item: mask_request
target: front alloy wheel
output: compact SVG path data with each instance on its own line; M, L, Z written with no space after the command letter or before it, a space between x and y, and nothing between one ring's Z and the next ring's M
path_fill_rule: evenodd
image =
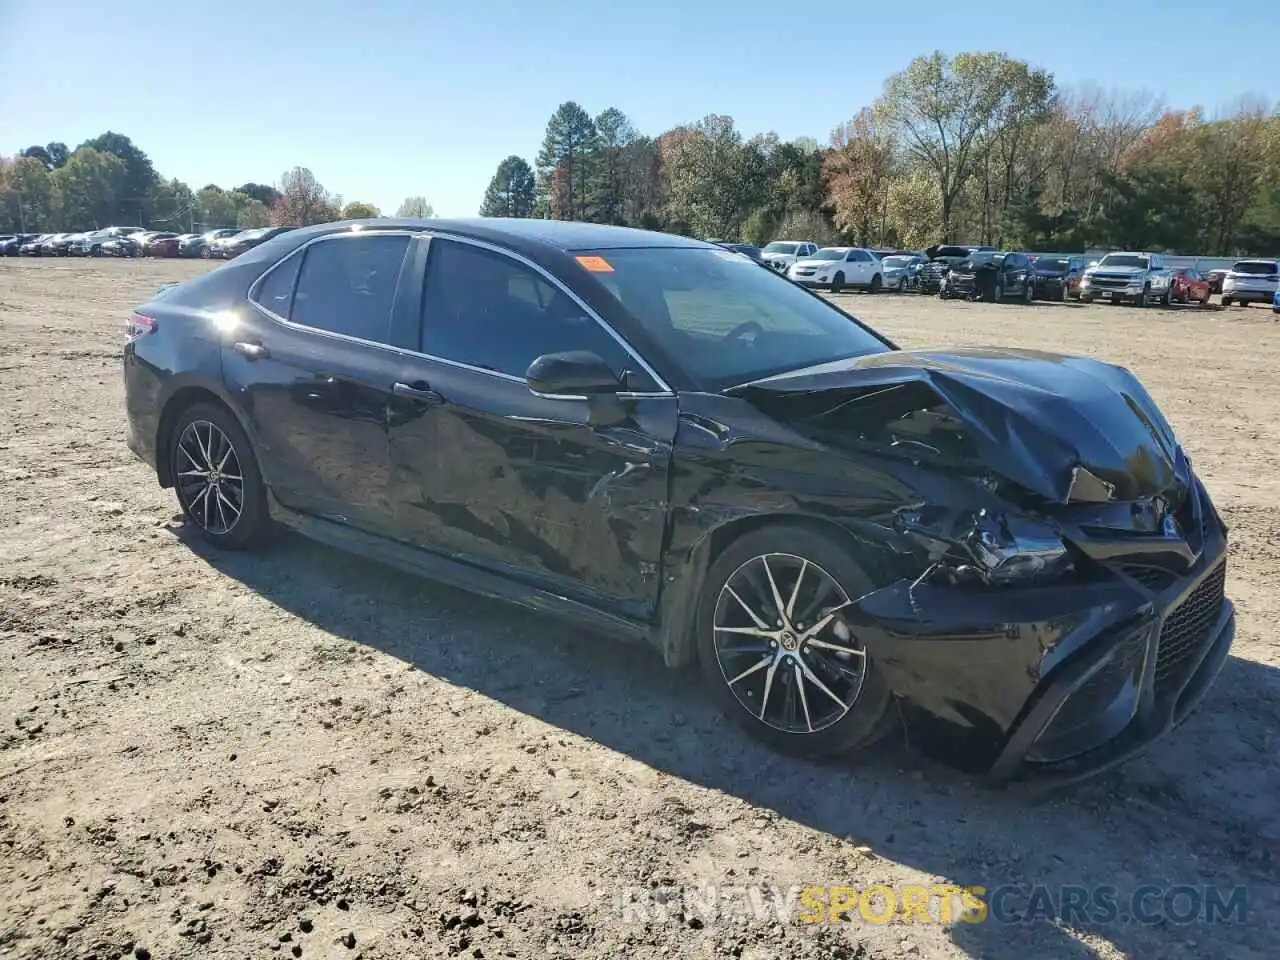
M843 752L873 740L882 730L889 692L870 662L868 653L845 618L859 597L870 590L870 582L843 547L811 529L787 526L762 529L735 542L712 566L699 618L700 648L704 671L730 712L757 737L784 751L804 756L824 756Z

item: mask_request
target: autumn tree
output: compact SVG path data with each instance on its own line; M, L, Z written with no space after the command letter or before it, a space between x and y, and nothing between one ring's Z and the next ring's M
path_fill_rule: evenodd
M396 212L396 217L414 219L428 219L434 216L434 209L424 196L409 196L401 203Z
M511 155L500 162L485 192L479 215L483 217L505 217L526 218L532 216L535 202L535 179L533 171L525 160L516 155Z
M834 212L835 223L861 244L869 245L875 240L882 240L887 224L887 207L889 188L895 169L895 140L881 128L872 109L864 108L855 118L832 132L832 150L825 158L823 169L828 186L828 197Z
M568 101L560 105L549 120L542 146L537 157L538 190L546 197L549 211L555 219L576 220L584 218L593 154L596 148L598 133L594 121L577 102Z
M281 175L279 189L281 196L271 211L272 224L279 226L305 226L337 220L340 212L334 199L316 179L309 169L302 167L295 167Z

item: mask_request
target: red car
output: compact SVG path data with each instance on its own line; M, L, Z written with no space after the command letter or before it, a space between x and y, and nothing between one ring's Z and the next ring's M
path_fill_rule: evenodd
M1171 300L1185 304L1196 302L1203 305L1208 303L1211 295L1211 284L1195 270L1190 268L1179 268L1174 270Z
M153 257L177 257L179 253L179 235L165 235L152 239L146 246L146 254Z

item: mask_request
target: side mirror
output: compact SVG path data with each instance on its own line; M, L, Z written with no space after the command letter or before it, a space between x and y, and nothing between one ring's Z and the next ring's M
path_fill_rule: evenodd
M570 351L543 355L536 358L527 369L526 378L529 389L537 393L553 396L587 396L601 394L615 394L623 388L618 378L605 362L596 354L586 351Z

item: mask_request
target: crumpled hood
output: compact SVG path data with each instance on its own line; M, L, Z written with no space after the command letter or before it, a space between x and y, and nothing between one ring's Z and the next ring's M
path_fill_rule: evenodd
M884 446L917 459L966 467L981 466L1053 502L1123 500L1162 495L1181 502L1190 482L1188 465L1167 422L1145 389L1126 369L1088 358L1002 348L958 348L945 351L891 351L760 380L735 391L770 415L800 430L811 426L824 442Z

